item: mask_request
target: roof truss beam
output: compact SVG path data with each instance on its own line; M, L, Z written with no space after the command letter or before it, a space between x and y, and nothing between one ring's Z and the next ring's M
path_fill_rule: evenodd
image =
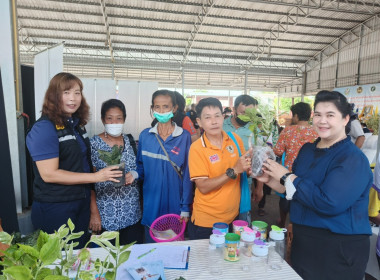
M100 2L102 13L106 30L107 41L106 42L108 46L110 51L111 61L113 64L114 62L114 58L112 42L111 37L110 31L106 9L105 0L99 0Z
M55 22L79 24L84 25L92 25L103 26L103 24L99 24L94 22L89 22L70 20L61 20L42 18L30 16L20 16L17 18L28 21L30 24L30 20L41 21ZM110 26L120 28L133 29L152 30L160 32L169 32L182 33L186 30L173 29L169 29L151 27L137 26L129 25L113 24ZM227 33L221 33L215 34L217 33L204 32L200 31L197 33L202 35L221 36L227 36L235 38L249 39L253 39L264 40L264 37L259 37L239 35ZM306 43L314 43L314 41L284 39L278 38L278 42ZM317 44L328 45L327 43L320 42ZM126 34L119 34L119 35L126 36ZM30 25L32 27L38 29L38 27L34 27Z
M209 23L203 23L202 25L209 27L213 27L226 29L239 30L255 31L264 32L272 32L272 29L258 28L251 27L245 26L239 26L219 24ZM80 11L65 10L61 9L60 10L51 8L41 7L31 7L20 5L17 7L20 9L33 9L41 11L42 10L48 12L56 12L65 13L80 14L86 16L86 15L101 16L101 14L96 13L92 13ZM194 26L194 23L189 21L182 21L167 19L159 19L160 22L171 24L179 24L190 25ZM328 34L318 33L313 33L313 37L330 37L334 38L337 36ZM150 20L145 17L132 16L128 16L129 19L134 20L145 21ZM288 34L307 36L311 34L305 32L296 32L288 30ZM109 18L120 18L124 19L126 17L124 16L107 14ZM58 19L49 18L45 17L43 18L38 18L41 20L49 20L53 21L60 22L62 21ZM299 15L289 15L288 13L287 17L294 17L298 18ZM292 19L289 20L292 21Z
M188 57L188 56L195 41L195 38L197 35L206 18L215 2L212 0L205 0L193 26L192 30L188 39L187 42L184 52L183 57L181 64L182 65L187 61Z
M287 2L276 0L243 0L247 2L259 3L263 3L277 5L283 5L291 7L296 7L304 9L319 10L338 12L351 13L367 15L372 15L376 13L375 8L379 8L380 4L376 0L372 0L370 4L366 2L361 0L322 0L295 0Z

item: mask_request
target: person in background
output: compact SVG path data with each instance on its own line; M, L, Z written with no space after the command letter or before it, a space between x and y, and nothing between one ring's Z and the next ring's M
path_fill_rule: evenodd
M223 111L224 120L225 119L226 119L230 117L231 117L232 113L232 111L230 107L226 107Z
M136 171L136 157L133 145L135 143L132 135L123 133L123 128L126 118L126 112L124 104L120 100L114 99L110 99L102 103L101 112L101 119L104 126L104 132L90 139L91 147L91 158L95 171L103 170L107 165L100 157L99 150L111 152L113 146L115 145L123 147L120 162L125 162L125 176L126 186L116 186L110 181L95 183L95 191L93 190L91 196L91 216L89 228L94 232L100 232L101 230L114 231L119 231L120 244L123 245L136 241L138 243L143 243L143 229L140 222L141 218L141 211L139 195L139 188L135 179L138 176Z
M192 103L194 104L191 104L190 108L186 113L186 115L190 118L193 123L195 129L199 132L199 127L196 121L197 116L196 113L195 109L196 105L196 104Z
M351 142L350 137L346 135L346 126L350 119L350 107L345 96L338 92L321 91L315 96L313 126L320 137L313 143L307 143L303 145L293 165L292 172L288 169L272 160L268 159L263 165L264 174L258 178L280 193L286 192L286 198L292 200L290 212L290 217L293 224L293 239L291 247L291 260L293 268L304 279L363 279L369 255L369 237L372 233L368 218L368 197L373 178L368 161L364 154Z
M350 130L348 134L351 138L352 142L360 149L361 149L365 141L365 135L362 127L358 118L357 114L353 111L355 104L351 103L350 106L351 106L350 117Z
M184 97L178 92L174 90L175 97L176 95L177 106L177 110L172 120L177 124L177 126L181 127L189 132L191 136L191 141L193 142L200 137L199 129L195 128L193 123L190 118L186 115L184 110L185 110L186 101ZM152 127L158 123L157 119L155 118L152 122L151 127L152 125Z
M86 232L79 240L79 248L83 247L87 241L89 236L87 235L90 216L90 207L91 187L92 183L108 181L119 182L114 178L121 177L121 172L112 167L107 167L93 174L90 153L90 144L85 127L89 116L89 107L83 95L83 85L80 79L69 73L61 72L54 76L50 82L44 98L41 117L32 127L26 138L26 144L33 160L34 181L33 186L33 201L31 218L34 227L50 234L58 230L70 218L74 224L77 232L82 231Z
M292 105L290 109L292 113L292 125L284 129L280 135L277 143L273 150L277 157L281 157L285 152L285 167L291 171L293 163L297 156L300 149L305 143L314 142L318 138L318 134L311 125L308 124L311 116L311 108L309 104L300 101L299 103ZM278 225L283 228L285 225L287 214L289 211L290 205L290 201L286 200L285 196L281 195L279 203L280 217L278 221Z
M215 98L205 98L200 101L196 107L198 117L197 122L204 131L203 135L191 145L189 155L189 162L190 176L196 187L193 208L193 212L188 227L189 239L205 239L209 238L212 232L213 224L217 222L223 222L229 224L238 217L239 213L240 197L241 193L240 188L240 174L250 169L251 165L251 156L252 150L246 152L242 141L239 136L233 133L243 156L240 157L236 146L232 138L227 135L223 130L223 123L222 106L219 100Z
M369 198L369 204L368 208L369 216L370 221L377 225L380 225L380 157L378 157L378 159L374 172L374 180L373 185L370 191ZM380 270L380 233L379 231L376 247L376 255L378 262L379 268Z
M252 142L254 139L252 131L249 128L249 123L241 120L238 116L245 114L245 110L248 108L253 108L258 105L257 100L252 97L248 95L241 95L236 98L234 103L233 114L229 117L224 119L223 128L224 132L233 132L237 134L242 140L244 145L245 150L248 150L252 144ZM250 193L254 189L254 202L260 202L263 197L263 183L258 181L255 189L252 178L248 177L248 183L250 187ZM250 211L245 213L239 213L239 219L247 221L250 225L251 219L251 215Z
M159 217L166 214L178 214L184 222L188 221L190 213L190 206L193 201L193 185L189 177L188 158L188 154L191 143L190 135L187 131L180 127L173 121L173 117L177 110L176 94L172 91L166 90L159 90L153 93L151 109L153 116L159 121L154 127L143 130L139 136L139 140L137 158L137 166L138 178L143 181L143 212L142 223L145 227L145 242L149 243L153 241L149 233L149 228L154 220Z

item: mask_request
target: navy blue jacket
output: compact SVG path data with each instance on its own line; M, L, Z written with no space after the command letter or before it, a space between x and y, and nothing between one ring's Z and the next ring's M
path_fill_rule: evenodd
M347 138L326 149L319 149L316 146L320 139L313 143L307 143L301 149L293 166L293 172L298 176L293 182L297 190L293 197L290 212L290 218L293 223L330 230L332 232L340 234L372 234L371 229L369 224L368 215L369 190L372 184L373 177L368 160L364 154L351 142L350 137Z

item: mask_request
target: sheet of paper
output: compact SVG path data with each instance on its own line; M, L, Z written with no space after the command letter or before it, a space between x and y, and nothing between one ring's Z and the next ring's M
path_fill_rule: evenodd
M156 244L138 244L132 246L130 256L128 261L155 261L162 260L165 268L183 269L187 268L188 257L189 251L190 246L181 246L161 245L157 246Z

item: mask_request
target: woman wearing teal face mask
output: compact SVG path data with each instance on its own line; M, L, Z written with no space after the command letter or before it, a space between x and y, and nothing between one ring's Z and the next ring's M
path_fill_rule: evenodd
M166 214L179 214L184 222L187 222L190 212L190 206L193 200L192 188L192 184L189 177L188 162L188 152L191 144L191 140L189 132L176 125L172 120L173 116L177 109L176 97L174 92L167 90L160 90L155 92L152 97L151 114L159 121L154 127L143 130L139 136L139 140L137 158L137 171L139 176L139 180L143 181L143 212L142 223L145 227L145 243L154 242L149 235L149 227L156 218Z

